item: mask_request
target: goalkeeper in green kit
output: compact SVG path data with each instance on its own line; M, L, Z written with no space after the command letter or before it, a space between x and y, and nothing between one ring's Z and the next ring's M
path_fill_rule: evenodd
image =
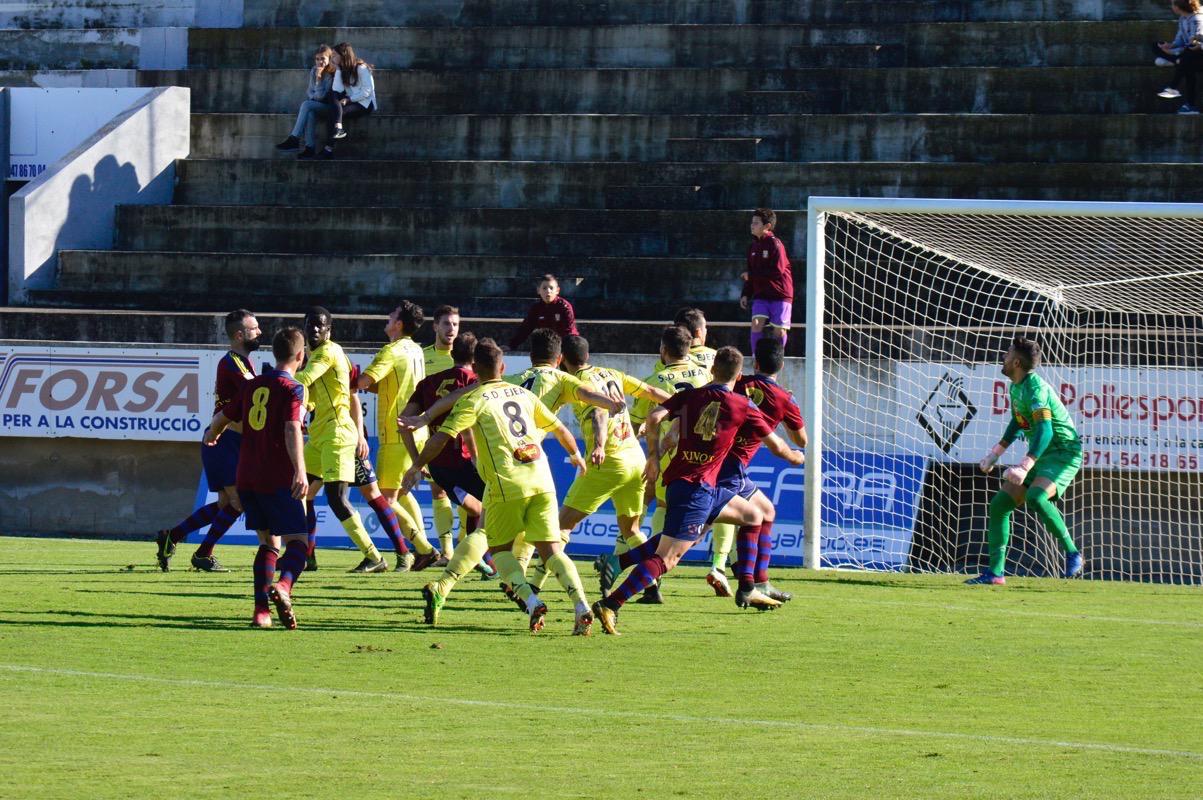
M1012 382L1009 390L1012 418L1002 438L979 464L983 473L990 473L1001 456L1022 431L1028 445L1028 452L1019 464L1005 470L1003 488L990 500L988 530L990 565L980 576L967 580L968 584L1003 585L1012 511L1025 503L1034 510L1045 528L1057 538L1066 553L1063 577L1070 578L1082 573L1083 560L1069 534L1064 518L1052 501L1064 493L1079 470L1083 459L1081 442L1069 414L1049 383L1033 372L1040 362L1041 349L1035 341L1017 336L1006 355L1001 372Z

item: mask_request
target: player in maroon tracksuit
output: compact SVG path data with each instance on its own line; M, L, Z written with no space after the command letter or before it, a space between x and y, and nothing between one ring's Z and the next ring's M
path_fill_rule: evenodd
M647 478L653 483L659 476L659 424L670 417L678 422L677 450L664 473L666 509L664 530L644 544L619 556L608 556L599 565L604 584L612 583L614 576L628 565L636 567L621 586L593 605L593 614L608 634L616 634L616 612L629 599L671 570L713 522L727 522L743 526L760 526L763 521L762 509L740 496L716 485L718 473L740 432L764 440L774 454L789 459L790 448L772 432L772 427L747 396L732 391L741 371L743 356L735 347L724 347L716 352L712 369L714 381L702 387L682 389L651 412L647 419Z
M275 603L282 625L290 629L297 628L291 601L292 585L305 567L308 547L305 496L308 485L304 463L302 425L305 403L305 389L293 377L304 361L305 341L300 329L289 327L278 332L271 343L277 366L248 382L240 393L215 415L203 441L209 446L216 445L223 431L232 423L244 423L236 479L237 490L245 511L247 527L257 531L260 543L254 562L255 627L271 627L268 600ZM281 541L286 548L282 557L278 555ZM281 578L272 583L278 567Z
M530 307L524 320L510 341L510 350L520 346L534 330L541 328L549 328L564 338L570 335L579 335L575 322L575 313L571 304L560 295L560 284L554 275L547 274L541 277L538 286L539 301Z
M757 344L764 335L780 338L784 346L788 338L794 293L791 265L783 243L775 236L776 214L771 209L759 208L753 212L750 229L755 241L749 245L747 256L747 270L742 276L744 284L740 302L742 309L751 309L751 345L754 353Z
M790 600L791 596L774 588L769 582L768 571L772 549L772 524L775 518L775 510L770 500L747 476L746 468L761 445L761 440L741 430L719 473L718 486L728 488L762 508L764 518L761 525L740 527L737 538L737 562L735 571L739 584L735 600L740 607L761 606L759 594L781 603ZM774 380L783 367L784 353L780 340L766 338L758 342L754 358L755 375L740 377L734 390L749 397L774 430L783 422L790 438L797 447L806 448L807 440L803 419L792 394ZM804 463L800 451L790 451L794 455L790 462L796 465Z

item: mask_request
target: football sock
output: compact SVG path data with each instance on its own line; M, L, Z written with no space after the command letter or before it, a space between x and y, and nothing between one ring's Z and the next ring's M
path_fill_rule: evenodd
M510 585L513 591L524 601L528 600L533 594L531 587L527 584L524 571L512 551L497 551L493 555L495 565L502 580Z
M527 579L532 588L536 592L541 592L548 576L551 572L550 566L541 557L537 560L533 560L527 569Z
M434 499L432 504L433 508L434 525L437 532L441 550L446 554L451 553L454 547L454 541L452 535L452 530L454 523L454 513L449 498L445 496Z
M623 570L638 564L655 555L660 541L660 535L657 534L637 547L633 548L618 556L618 563Z
M1011 529L1011 514L1017 506L1011 495L1004 491L999 491L991 500L988 507L988 536L990 571L995 575L1000 576L1004 575L1007 548Z
M424 525L419 524L422 518L419 509L417 514L411 513L408 503L403 502L400 496L390 504L398 519L405 534L419 554L424 555L430 553L433 547L429 542L425 534ZM412 500L412 494L407 494L403 497ZM412 504L416 507L416 501Z
M1034 509L1038 517L1047 531L1055 536L1059 541L1063 550L1067 553L1074 553L1078 551L1069 533L1063 517L1043 488L1030 488L1025 495L1028 506Z
M727 523L714 524L712 528L711 551L711 566L713 570L725 571L728 556L736 536L736 529L735 525Z
M227 506L219 509L202 542L198 548L195 555L203 557L211 556L214 546L237 520L242 513L231 506Z
M546 559L545 563L548 570L555 574L557 580L565 590L576 606L586 603L586 597L579 573L573 561L563 552L553 554Z
M316 545L317 527L317 519L316 510L312 501L306 501L306 518L308 534L307 547L307 557L314 554Z
M365 557L373 561L379 561L381 557L379 552L373 543L366 529L358 512L353 510L351 516L340 522L347 534Z
M644 543L647 540L641 530L637 530L628 536L617 536L615 540L614 554L619 556Z
M480 561L496 571L496 566L492 556L490 552L485 552Z
M254 606L256 611L265 611L270 610L269 601L267 590L274 580L279 551L271 546L261 544L255 556L253 568L254 598Z
M736 576L741 590L751 590L754 584L753 575L758 551L761 526L744 526L739 528L737 539L737 555Z
M666 506L664 502L657 500L656 507L652 515L651 528L653 535L658 534L663 532L665 522Z
M404 555L409 551L401 534L400 523L388 499L381 494L368 502L369 506L373 509L382 527L392 544L397 555Z
M298 540L290 540L286 545L284 554L278 559L277 566L281 575L276 583L290 593L295 582L305 568L307 556L307 544Z
M170 530L169 534L171 542L177 544L185 540L188 534L204 526L211 524L216 516L220 506L218 502L212 502L197 509L186 519Z
M480 529L469 534L462 536L458 544L450 555L448 564L441 576L434 584L434 590L439 594L446 597L462 577L474 568L488 549L487 538L484 531Z
M526 542L523 536L519 535L515 540L511 551L522 570L525 576L528 566L535 552L534 546Z
M770 565L773 545L771 529L772 521L764 521L759 529L758 544L754 572L754 582L763 583L768 583L768 569Z
M624 582L607 597L603 599L602 603L611 609L617 611L632 597L641 592L651 585L668 571L665 563L660 556L653 555L636 566Z

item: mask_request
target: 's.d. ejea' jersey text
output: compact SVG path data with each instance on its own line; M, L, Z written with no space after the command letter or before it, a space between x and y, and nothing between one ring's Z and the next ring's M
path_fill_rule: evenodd
M639 397L646 394L647 385L617 370L591 365L575 373L576 377L592 387L594 391L614 397L629 395ZM610 413L606 433L605 452L607 456L613 456L633 449L641 452L627 408L616 414ZM586 448L592 448L594 440L594 421L597 415L604 412L597 408L583 403L575 403L574 412L582 431Z
M439 430L453 437L470 427L473 431L478 455L477 468L486 485L485 503L507 501L555 491L551 470L540 444L546 433L555 429L560 424L554 413L531 392L520 386L496 378L471 389L459 399Z
M311 352L304 368L297 373L295 379L309 390L309 399L314 408L314 415L309 427L310 442L348 444L358 441L358 434L353 425L350 412L350 381L351 363L342 348L334 341L328 341Z
M416 386L426 375L423 348L407 336L389 343L381 348L363 373L376 381L377 397L376 407L377 429L380 444L398 444L402 442L396 423L396 417L412 394Z
M1037 420L1047 419L1052 423L1053 437L1045 453L1056 450L1074 452L1081 450L1081 442L1069 413L1052 388L1043 378L1031 372L1021 383L1010 385L1009 394L1013 417L1021 430L1027 435L1032 429Z

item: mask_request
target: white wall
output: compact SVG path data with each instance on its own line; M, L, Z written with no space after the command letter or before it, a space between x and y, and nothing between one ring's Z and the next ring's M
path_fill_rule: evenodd
M9 303L25 303L28 289L53 287L59 249L109 249L113 245L114 211L118 204L165 204L171 201L175 178L175 161L189 154L190 94L187 88L166 87L152 90L14 195L9 202Z

